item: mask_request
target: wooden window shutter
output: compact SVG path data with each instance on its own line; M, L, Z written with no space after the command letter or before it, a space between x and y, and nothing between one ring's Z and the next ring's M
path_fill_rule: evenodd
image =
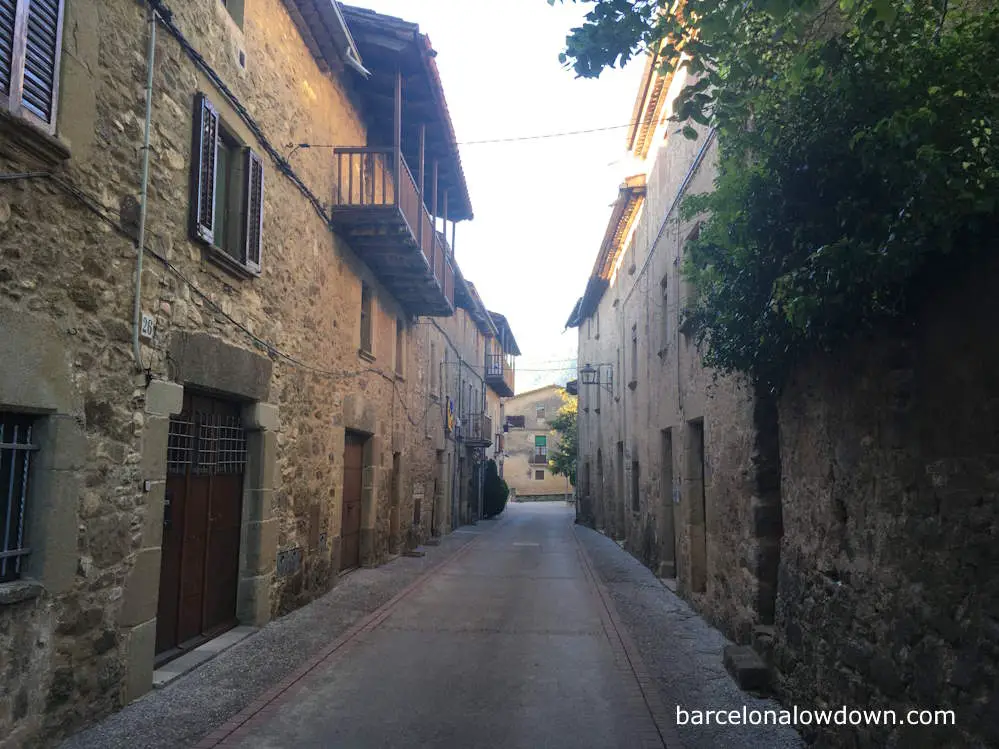
M246 159L245 213L246 219L244 261L247 268L257 273L261 273L264 174L263 165L259 156L250 149L245 149Z
M13 72L15 37L15 25L17 14L17 0L0 0L0 98L8 98L11 93L11 83L13 76Z
M23 82L21 99L23 107L47 124L54 122L57 99L63 5L62 0L27 0L27 25L23 67Z
M195 98L194 125L194 134L192 152L192 230L195 238L209 244L214 244L215 188L219 127L219 117L217 112L204 94L198 93Z

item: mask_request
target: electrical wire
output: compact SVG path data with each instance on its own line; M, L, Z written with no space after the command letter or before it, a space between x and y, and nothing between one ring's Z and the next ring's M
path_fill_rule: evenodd
M395 376L379 368L371 367L355 370L330 370L310 364L280 349L275 345L253 333L249 328L224 311L207 293L203 291L178 268L166 258L145 244L143 250L160 263L180 280L217 315L221 317L249 338L257 348L264 350L271 357L280 359L290 365L315 375L337 380L343 380L367 374L376 374L392 383L394 395L398 397L407 418L414 427L421 426L433 404L429 403L419 421L414 420L409 407L399 390L398 382ZM135 241L135 237L110 214L111 209L101 203L99 199L60 177L49 172L0 173L0 182L28 179L47 179L128 240Z

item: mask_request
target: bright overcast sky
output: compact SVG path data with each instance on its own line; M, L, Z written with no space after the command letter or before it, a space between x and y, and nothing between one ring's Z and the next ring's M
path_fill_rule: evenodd
M620 183L625 175L625 127L604 132L532 141L461 146L461 156L476 219L458 225L455 246L457 260L465 277L474 283L488 308L507 315L523 355L518 359L517 392L521 392L560 379L559 372L531 372L526 370L558 367L559 360L575 359L577 331L562 329L589 276ZM633 61L626 70L606 72L596 81L579 80L557 62L568 30L580 21L587 6L568 3L549 6L546 0L504 0L488 3L465 0L354 0L350 3L418 23L433 44L458 142L533 135L624 125L630 121L643 61Z

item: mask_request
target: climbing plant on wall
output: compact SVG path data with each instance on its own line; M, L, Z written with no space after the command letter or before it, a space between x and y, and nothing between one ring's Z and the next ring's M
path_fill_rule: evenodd
M994 249L999 189L999 150L993 129L999 120L999 10L986 2L978 7L938 0L837 0L831 3L797 0L688 0L677 6L656 0L594 0L584 23L570 33L562 59L581 76L593 76L661 43L664 67L686 64L692 76L677 105L677 119L686 137L699 137L693 123L716 128L719 136L718 174L713 192L687 199L683 211L707 216L698 238L688 245L684 269L696 293L686 313L688 326L703 346L706 363L725 372L746 372L758 383L777 390L796 359L816 349L826 349L887 318L905 315L914 280L938 257Z

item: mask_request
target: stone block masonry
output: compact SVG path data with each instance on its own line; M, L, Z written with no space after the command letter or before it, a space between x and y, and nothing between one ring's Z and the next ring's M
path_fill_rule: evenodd
M25 515L32 552L25 562L25 581L0 584L0 647L4 688L0 693L0 736L18 746L48 743L122 706L149 688L156 642L170 418L180 413L186 394L208 395L237 405L247 437L235 610L238 620L258 626L323 594L338 581L345 426L363 430L370 443L365 488L365 564L380 564L394 551L390 536L392 439L400 431L401 468L426 483L437 454L417 417L426 411L426 381L394 376L395 321L407 317L398 303L269 157L250 126L173 36L160 27L154 68L146 259L141 288L141 310L155 319L155 333L140 346L144 371L137 374L131 352L135 222L139 202L148 25L145 6L125 0L84 0L66 3L56 139L0 131L0 173L54 172L60 183L43 177L2 183L0 206L0 411L36 415L40 444ZM343 73L321 70L281 0L254 0L238 22L215 0L171 3L172 21L271 142L364 144L369 140ZM264 156L262 272L257 276L233 272L190 238L193 105L198 92L212 100L226 137ZM315 194L332 196L336 180L328 150L297 152L291 168ZM372 289L373 361L358 358L362 279ZM407 373L427 369L412 329L406 330ZM88 207L59 184L81 190ZM278 574L279 559L298 560ZM412 517L411 499L396 510Z
M827 745L882 746L990 746L999 743L999 601L999 549L995 537L999 513L999 434L999 390L993 321L999 317L999 263L983 258L967 269L941 269L908 323L885 329L830 356L817 358L797 372L780 401L784 544L780 567L773 661L784 700L799 705L907 706L918 709L954 708L957 726L865 727L821 734Z

